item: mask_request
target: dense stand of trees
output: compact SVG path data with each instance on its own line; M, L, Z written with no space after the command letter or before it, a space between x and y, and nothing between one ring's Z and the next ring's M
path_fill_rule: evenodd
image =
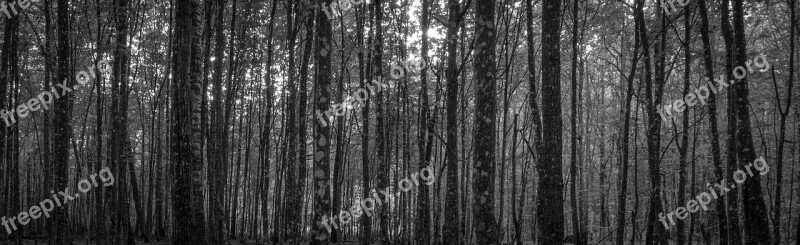
M7 1L0 10L0 126L0 211L3 215L0 241L10 244L87 242L97 244L169 243L174 244L225 244L234 240L260 244L372 244L376 242L403 244L771 244L800 243L800 213L797 202L800 109L794 84L797 29L796 0L749 1L735 0L658 1L500 0L321 0L182 0L160 1L102 0ZM82 184L108 170L116 181L84 190ZM737 174L763 158L768 166L736 184ZM690 212L705 194L710 199L697 211ZM41 200L61 200L49 211ZM415 183L406 191L403 182Z

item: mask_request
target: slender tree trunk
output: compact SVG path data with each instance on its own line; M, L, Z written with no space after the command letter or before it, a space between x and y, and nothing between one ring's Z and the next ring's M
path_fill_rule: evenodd
M708 101L709 119L711 139L712 156L712 160L714 164L717 184L724 178L722 166L722 162L719 144L719 135L717 121L716 97L715 93L710 93ZM707 10L705 0L698 0L698 9L700 14L701 24L700 31L703 44L703 51L705 75L709 81L713 81L713 62L710 43ZM716 202L717 216L720 226L720 242L725 245L728 240L727 210L725 207L724 198L719 198ZM692 241L690 236L688 241Z
M682 119L681 142L679 145L679 175L678 198L677 205L679 206L685 204L686 182L686 172L688 144L689 120L689 109L684 109ZM684 6L684 61L684 81L683 94L690 94L690 89L691 53L690 47L691 41L691 26L690 22L692 10L691 5ZM677 222L677 245L682 245L686 243L684 219L679 219Z
M435 119L428 110L430 106L428 96L427 72L429 67L428 60L428 56L429 44L427 30L429 27L429 16L430 0L422 0L421 35L421 55L422 62L426 62L426 66L420 72L420 80L421 85L420 94L421 103L419 139L419 150L420 162L419 167L420 171L430 166L433 141ZM418 202L416 230L416 243L420 245L430 245L430 186L426 186L418 185L419 190L418 195Z
M645 75L645 94L648 132L647 134L648 164L650 175L651 188L650 191L650 205L648 210L647 223L647 235L646 244L652 244L661 243L666 240L666 234L664 228L657 219L657 214L662 212L661 187L660 164L660 131L661 119L656 111L656 106L660 103L661 91L660 87L664 84L658 84L653 88L652 74L649 47L649 42L645 26L643 8L644 4L644 0L639 0L637 8L637 17L639 20L639 33L643 47ZM657 53L654 57L659 57Z
M629 160L628 156L629 150L630 121L631 113L631 104L633 93L633 84L636 72L636 68L638 63L639 53L639 35L634 34L634 51L632 56L631 68L630 72L626 79L627 81L627 85L625 103L623 108L624 112L622 133L619 144L621 148L620 163L621 174L620 179L620 190L618 198L618 202L616 240L617 245L624 245L625 223L625 216L627 200L627 176L629 165ZM638 28L639 22L635 20L634 29ZM634 183L636 183L636 179L634 179Z
M64 190L68 184L69 162L69 143L72 136L70 118L72 103L72 94L68 93L55 100L53 121L60 122L54 125L54 137L53 150L55 166L55 176L54 190ZM58 0L57 5L57 35L58 39L57 56L57 77L56 81L62 83L68 87L72 86L72 82L71 70L69 67L71 52L69 41L70 28L68 4L68 0ZM67 210L66 208L56 209L53 215L54 217L55 241L62 244L71 242L68 232L68 227L67 223L69 219ZM10 64L15 66L15 59L12 58ZM16 47L16 43L12 41L12 47ZM11 76L18 76L15 72ZM12 49L11 53L16 53ZM63 91L57 91L58 94Z
M445 40L449 40L446 45L447 53L447 68L446 72L447 88L447 97L446 101L447 115L447 144L446 149L447 153L446 157L447 161L446 180L447 191L445 205L445 219L453 221L457 220L459 211L458 208L458 180L457 175L458 161L457 146L458 134L457 109L458 91L457 66L456 62L457 58L457 38L458 27L456 19L459 11L459 3L455 0L448 0L449 16L449 23ZM458 222L446 222L443 229L444 241L454 241L458 240Z
M311 229L312 245L326 244L331 236L326 229L322 226L323 216L327 216L331 206L329 170L330 131L329 127L325 127L319 120L315 120L315 143L314 173L319 173L314 175L314 224ZM316 108L321 111L326 111L330 108L331 92L330 94L331 72L331 56L326 54L330 54L331 47L332 29L328 17L319 13L316 17L316 27L318 39L316 39L315 51L317 72L315 79L315 98ZM331 0L323 0L323 4L330 4Z
M577 196L576 190L577 186L576 178L577 172L577 144L578 139L576 123L577 124L577 83L578 47L578 14L579 4L578 0L574 0L573 3L572 16L573 22L572 35L571 86L571 120L570 124L571 134L570 176L570 193L572 220L572 233L576 240L576 244L585 244L580 228Z
M774 73L774 66L772 69L773 80L775 87L777 105L780 113L780 136L776 152L776 179L773 226L775 239L773 244L779 245L781 238L780 230L781 214L782 179L783 173L783 157L785 144L786 126L786 122L791 104L793 84L795 43L794 33L795 33L795 0L787 0L790 10L790 42L789 73L789 77L786 83L786 90L787 92L785 108L781 107L781 101Z
M214 26L216 46L214 52L215 57L213 79L213 100L211 104L211 133L208 150L211 153L209 159L209 176L208 180L209 184L210 200L210 232L211 242L220 243L224 241L224 225L226 218L224 210L225 189L227 172L227 152L223 152L223 144L227 144L227 140L219 140L227 129L223 126L224 122L223 115L225 114L222 108L223 99L222 90L222 71L225 43L223 22L226 0L212 0L216 6L214 8L216 16Z
M726 92L728 96L728 106L727 155L727 170L726 179L733 180L732 176L736 166L736 136L737 121L735 116L736 112L736 107L733 102L734 98L734 89L729 88ZM725 240L720 240L735 245L742 244L742 232L740 228L738 210L739 203L737 198L739 190L726 193L727 205L727 232ZM721 29L725 46L726 53L725 76L730 77L733 67L734 53L733 48L734 44L730 21L729 1L720 1ZM720 234L721 239L724 234Z
M268 204L270 185L270 136L272 121L273 96L272 83L275 83L272 79L272 69L273 47L272 43L273 39L273 29L277 4L277 0L273 0L271 5L269 31L267 50L267 65L266 74L263 78L267 81L265 101L266 99L265 117L261 132L259 144L259 159L262 171L262 176L264 176L263 185L261 192L261 205L262 207L261 214L263 222L263 233L265 237L269 237L269 213Z

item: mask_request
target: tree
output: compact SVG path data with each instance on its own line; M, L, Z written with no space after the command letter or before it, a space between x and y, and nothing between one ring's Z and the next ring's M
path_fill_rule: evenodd
M112 101L111 105L112 143L110 148L111 168L120 178L119 184L114 189L117 203L127 205L117 205L117 210L114 210L115 218L119 226L117 232L121 232L121 240L125 238L126 244L135 244L135 235L130 227L129 197L128 183L132 183L135 179L135 171L130 171L131 178L128 177L129 167L133 160L129 141L127 134L128 82L128 66L129 62L128 47L128 18L129 2L125 0L115 0L115 22L116 33L113 66L113 77L111 86L112 96Z
M577 106L578 102L577 93L577 85L578 47L579 40L578 31L578 0L574 0L573 3L572 18L573 22L572 37L571 83L571 104L570 133L571 137L570 170L570 201L572 216L572 224L573 236L577 239L576 244L585 244L579 222L579 214L577 206L578 200L576 192L577 184L576 178L577 176L577 145L578 141L577 128Z
M419 143L418 147L419 151L420 160L419 169L421 170L429 167L431 162L433 141L435 122L436 118L428 112L429 105L427 76L428 68L427 66L421 70L420 80L421 86L420 92L421 106L419 121L420 128L425 128L419 130ZM429 187L425 187L419 186L418 199L419 200L417 212L418 216L416 226L416 240L417 244L424 245L430 244L430 192ZM426 62L430 59L428 57L429 45L427 30L429 27L429 18L430 0L422 0L421 27L421 59Z
M54 190L64 190L68 184L69 160L69 143L72 135L70 123L70 118L72 103L72 95L68 93L57 99L54 106L54 116L53 120L60 123L55 124L53 129L54 133L53 151L55 166ZM70 31L69 19L68 0L58 0L57 5L57 26L58 30L57 35L58 39L57 52L57 72L56 81L59 81L68 87L72 87L72 73L69 65L70 57L70 41L69 37ZM68 235L67 222L69 219L69 215L66 209L59 209L55 211L53 224L55 231L54 240L58 243L70 243L71 239Z
M476 103L476 110L474 122L475 126L474 136L475 154L474 158L476 174L473 181L474 200L473 209L473 214L476 220L476 237L476 244L500 244L498 228L494 214L495 210L494 197L496 122L496 68L495 53L494 49L496 41L495 28L495 0L477 0L475 11L476 26L475 24L476 43L482 44L476 47L475 54L475 71L476 85L475 89Z
M322 224L323 216L328 215L331 206L330 187L331 183L330 178L329 160L330 154L330 128L323 126L319 120L314 120L315 124L315 133L314 138L315 146L313 179L314 193L314 210L313 223L311 229L312 244L327 244L330 235ZM331 24L328 18L321 13L316 16L316 26L317 34L315 56L317 71L315 75L315 106L317 110L326 111L330 108L330 102L332 98L330 91L331 77L331 59L332 51L331 47L332 31ZM324 4L330 4L331 0L324 0Z
M203 178L203 171L200 138L201 86L202 62L200 51L201 26L200 0L189 0L176 2L176 36L174 40L175 53L173 54L174 80L172 91L173 120L171 140L171 160L175 166L174 176L175 184L172 195L173 201L173 217L175 221L174 232L171 243L182 244L204 244L205 236Z
M447 113L447 131L446 135L447 139L446 153L447 171L445 206L450 207L444 210L446 220L457 220L458 211L458 178L457 174L458 164L458 155L457 150L458 142L458 124L457 120L458 91L457 56L456 52L458 36L457 35L459 26L457 21L460 3L456 0L449 0L447 5L449 10L449 14L446 39L447 63L446 77L447 85L446 107ZM445 222L443 230L444 240L449 241L453 241L458 240L458 222Z
M208 184L209 188L210 222L211 242L218 243L223 241L224 237L223 233L226 217L223 204L225 197L225 190L228 165L227 150L227 128L224 118L225 112L222 106L223 101L222 88L222 71L225 43L223 22L224 24L224 12L226 4L226 0L212 0L213 7L215 18L214 26L216 46L214 50L214 58L215 56L213 79L213 100L211 104L211 139L208 146L209 156L209 171Z
M620 161L621 176L620 177L620 191L618 195L617 227L616 242L617 245L623 245L624 241L625 227L625 216L627 201L627 188L629 161L628 155L629 151L630 122L631 112L631 105L633 94L633 84L636 73L636 69L639 57L639 35L634 33L634 51L632 56L631 67L629 74L626 78L627 82L627 86L623 108L623 126L619 144L621 148ZM639 22L634 20L634 30L638 29Z
M542 119L543 142L546 142L541 153L541 162L537 165L539 173L539 186L537 212L537 217L540 229L540 235L539 242L543 244L551 244L562 243L564 236L563 189L562 160L562 129L560 87L560 35L561 3L557 0L544 0L542 14L542 63L541 67L542 75L542 102L543 106Z
M719 136L717 120L716 97L715 93L709 93L708 103L710 131L711 138L712 160L714 164L717 184L724 178L721 155L719 145ZM704 61L705 75L708 81L713 81L713 68L709 32L707 10L705 0L698 0L697 6L699 11L701 22L700 32L704 49L703 54ZM728 216L724 198L719 198L716 202L717 216L720 227L720 243L727 243L728 239Z
M759 243L770 244L769 225L767 221L768 215L761 188L760 179L760 175L754 175L747 179L743 185L743 189L742 193L743 197L744 219L745 224L746 244L752 244ZM736 135L737 157L738 169L743 169L747 163L753 163L756 157L750 125L750 111L748 102L749 92L747 86L747 77L731 84L731 92L735 94L733 104L736 108L736 114L737 126ZM747 59L744 29L743 4L742 0L734 0L733 5L733 35L735 51L734 55L735 59L734 64L744 66Z

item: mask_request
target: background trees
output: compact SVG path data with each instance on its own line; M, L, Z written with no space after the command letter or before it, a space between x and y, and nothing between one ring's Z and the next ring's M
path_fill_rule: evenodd
M19 243L33 238L55 244L86 240L106 244L158 241L217 244L229 240L264 243L334 243L411 242L420 244L581 243L775 243L797 241L796 169L798 108L793 85L796 25L794 0L763 2L697 0L666 13L659 3L644 1L411 0L350 3L325 1L331 17L314 1L191 0L187 1L43 0L1 20L0 109L13 110L42 91L61 90L55 84L75 85L75 74L102 59L111 59L111 72L57 99L49 110L35 111L0 131L1 211L7 218L68 187L74 191L78 181L109 166L118 182L83 195L45 219L36 219L0 239ZM663 228L657 214L670 212L707 189L705 183L732 182L733 172L763 155L772 169L767 175L750 177L742 186L716 200L709 210L692 214L677 227ZM656 109L722 75L729 81L734 68L763 53L772 69L752 72L721 93L680 113L680 119L663 121ZM428 167L434 169L436 179L379 205L374 216L339 225L331 235L319 222L386 188L397 194L398 181ZM375 95L328 118L315 112L334 109L359 89L375 89ZM420 70L402 68L410 60L428 64ZM370 81L379 79L387 86L378 88Z

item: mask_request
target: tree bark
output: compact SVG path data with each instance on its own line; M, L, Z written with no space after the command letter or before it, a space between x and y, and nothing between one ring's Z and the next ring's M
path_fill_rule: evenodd
M494 202L496 122L496 71L495 50L496 36L492 33L496 31L495 19L494 0L476 0L475 18L476 22L475 29L477 46L475 52L475 81L476 111L474 121L475 128L474 135L475 154L474 158L476 175L473 180L474 201L473 208L473 213L475 221L476 237L476 244L499 244L499 239L498 225L494 216L495 206ZM449 127L452 131L456 127ZM456 9L451 6L451 11ZM456 157L455 153L450 157ZM447 205L453 209L453 205ZM454 152L455 148L449 149ZM449 54L454 55L454 51Z
M457 48L457 34L459 26L455 24L459 9L459 4L457 0L449 0L447 5L449 10L449 14L446 37L447 61L446 79L447 81L447 97L446 101L447 115L447 138L446 155L447 163L446 178L447 193L445 199L445 206L449 207L444 210L444 215L446 220L454 221L458 219L458 178L457 174L458 162L457 146L458 136L458 126L457 117L458 99L457 56L456 52ZM443 237L445 241L455 241L459 239L458 222L445 222L443 229Z
M314 138L316 143L314 163L314 224L311 229L312 244L326 244L331 236L322 224L323 216L327 216L331 206L330 187L331 183L329 178L330 172L329 168L330 142L330 128L323 126L319 120L315 120L315 134ZM316 27L318 39L316 41L315 51L317 72L315 79L315 98L316 108L321 111L326 111L330 108L331 92L330 94L331 74L331 47L332 30L330 21L325 15L319 14L316 17ZM330 4L332 0L323 0L323 4Z
M200 0L176 1L176 37L174 41L175 53L173 57L174 77L172 102L173 114L171 149L171 160L175 165L174 173L175 185L173 191L173 218L175 222L172 243L177 244L204 244L205 230L204 213L203 172L200 141L200 113L202 82L200 76L202 72L200 45L201 21L200 4Z
M560 78L560 39L561 1L555 0L544 0L543 4L542 17L542 98L543 109L542 122L543 142L549 142L542 148L540 165L537 165L539 172L539 185L537 215L541 236L538 241L543 244L551 244L562 243L564 238L563 189L562 162L562 122Z

